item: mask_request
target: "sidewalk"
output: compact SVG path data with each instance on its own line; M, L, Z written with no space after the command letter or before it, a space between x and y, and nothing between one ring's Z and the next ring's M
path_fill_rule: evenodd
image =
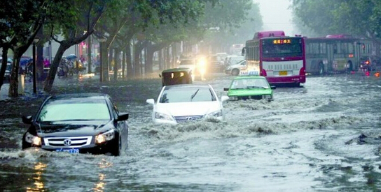
M75 75L63 78L61 77L56 76L55 81L54 79L53 89L58 87L75 86L89 85L90 84L97 85L101 84L99 78L100 78L99 74L82 74L80 75ZM33 93L33 83L31 82L25 82L24 85L24 89L23 93L19 90L20 97L36 97ZM0 101L3 100L12 99L8 96L9 88L9 83L4 83L0 91ZM36 90L37 92L37 97L42 95L45 95L43 89L43 85L44 81L37 81ZM157 71L152 72L154 73L144 75L140 78L148 79L153 78L159 78L159 74L161 74ZM112 74L110 74L110 82L112 82L113 78ZM118 81L123 81L119 79Z
M99 82L99 75L90 75L84 74L86 75L80 75L82 76L75 75L71 77L61 78L56 77L54 81L53 87L58 87L71 85L76 84L81 84L85 82ZM19 93L21 97L24 96L29 96L33 97L33 82L26 82L25 80L24 85L24 89L19 89ZM8 96L9 90L9 83L7 82L2 85L0 92L0 101L3 100L12 99ZM38 94L42 94L43 90L43 85L44 81L37 81L36 89L37 93Z

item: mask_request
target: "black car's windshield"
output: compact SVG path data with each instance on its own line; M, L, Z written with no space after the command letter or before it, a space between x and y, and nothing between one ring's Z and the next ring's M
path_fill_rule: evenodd
M57 101L51 101L47 103L44 106L38 116L37 121L41 122L50 121L60 121L81 120L109 120L111 117L106 102L103 100L96 100L81 102L66 101L64 102L59 100Z
M186 87L182 88L179 87L175 88L171 88L164 90L164 91L160 99L160 103L167 103L186 102L197 102L212 101L216 101L216 98L212 91L207 87Z
M240 89L257 88L269 88L269 84L268 84L267 80L263 79L237 79L232 82L230 89Z

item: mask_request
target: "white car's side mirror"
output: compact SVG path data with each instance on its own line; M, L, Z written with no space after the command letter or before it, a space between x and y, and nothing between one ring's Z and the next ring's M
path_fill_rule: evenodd
M221 96L221 102L223 102L229 100L229 97L227 96Z
M147 98L146 103L154 105L154 99L148 99Z

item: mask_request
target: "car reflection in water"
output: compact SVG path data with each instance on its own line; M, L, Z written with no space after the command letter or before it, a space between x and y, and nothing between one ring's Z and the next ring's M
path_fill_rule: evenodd
M33 147L37 147L45 150L61 152L78 153L109 154L118 156L127 149L128 133L128 127L126 121L128 118L128 114L120 114L117 108L113 103L111 99L107 94L90 93L88 94L68 94L48 97L42 104L35 116L22 116L23 122L31 125L24 134L22 140L22 149Z
M228 100L228 96L222 96L220 101L211 85L196 85L184 84L180 85L164 86L162 89L156 102L152 99L147 99L147 103L152 104L153 106L152 118L155 123L162 123L175 124L183 122L212 118L220 120L223 120L223 109L222 102Z

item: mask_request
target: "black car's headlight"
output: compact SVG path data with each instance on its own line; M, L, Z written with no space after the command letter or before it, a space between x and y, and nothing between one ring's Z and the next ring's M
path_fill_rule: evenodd
M98 144L100 144L113 139L115 136L115 131L113 130L109 130L109 131L102 133L96 136L95 137L95 142Z
M25 136L25 141L32 144L32 146L41 146L41 141L42 141L40 137L36 136L33 135L28 132L27 132Z

